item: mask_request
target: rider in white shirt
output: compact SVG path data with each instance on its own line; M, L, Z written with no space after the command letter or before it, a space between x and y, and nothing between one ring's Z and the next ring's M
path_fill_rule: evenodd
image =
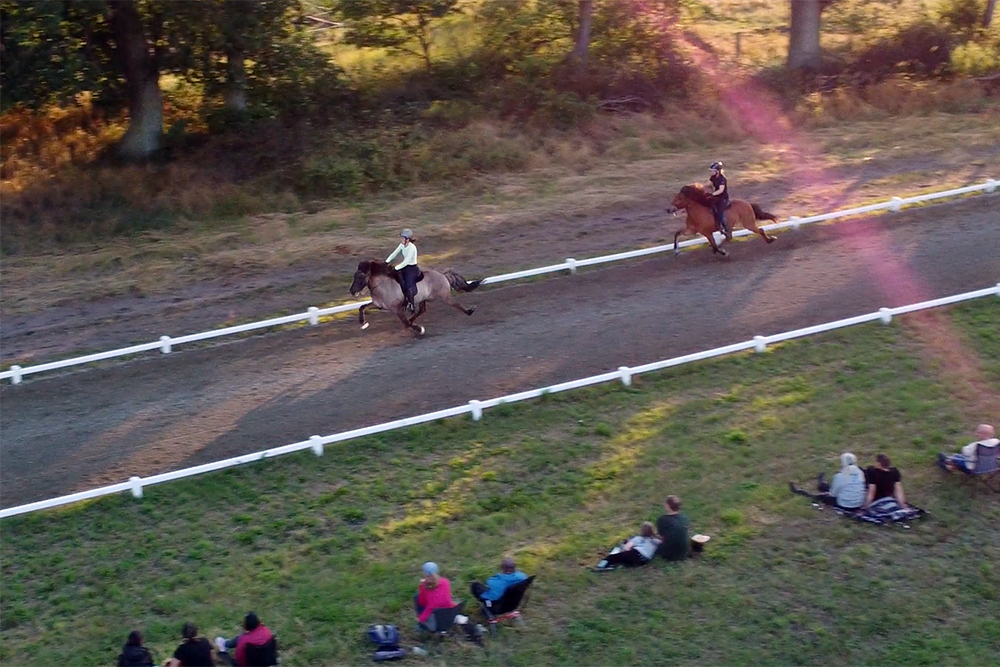
M412 312L414 308L414 298L417 292L417 282L420 272L417 262L417 249L412 240L413 232L409 229L405 229L400 233L401 242L393 252L387 257L386 262L390 264L397 255L401 256L401 261L394 268L400 273L400 281L407 310Z

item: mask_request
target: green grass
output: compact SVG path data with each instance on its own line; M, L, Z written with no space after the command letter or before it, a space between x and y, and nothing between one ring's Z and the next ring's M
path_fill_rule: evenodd
M0 522L3 613L0 658L5 664L74 665L111 664L128 630L138 626L161 659L173 651L182 623L194 620L208 636L233 633L244 611L253 608L281 639L284 665L362 664L369 656L362 629L371 622L396 622L413 644L410 604L423 560L436 560L462 597L470 580L488 576L506 552L539 578L526 614L528 630L504 629L487 653L470 645L445 645L434 664L537 665L680 664L991 665L1000 647L999 500L940 476L932 464L936 451L962 445L978 415L968 415L918 353L919 327L876 324L780 346L762 355L750 354L636 378L632 389L611 385L487 411L482 422L454 419L331 447L320 460L307 453L148 489L144 499L112 498ZM845 448L868 463L878 451L888 453L902 470L909 499L932 513L909 530L871 527L819 512L787 491L787 479L809 480L821 469L831 473ZM607 547L658 513L663 496L678 493L696 530L714 536L703 559L676 566L659 563L640 570L597 575L587 570ZM952 310L950 319L995 383L1000 377L1000 303L985 299Z

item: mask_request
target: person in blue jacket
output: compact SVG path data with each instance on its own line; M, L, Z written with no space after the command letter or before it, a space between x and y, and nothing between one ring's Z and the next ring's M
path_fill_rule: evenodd
M485 584L478 582L472 582L470 588L472 595L478 599L484 601L488 600L494 602L500 599L509 587L527 579L527 575L516 569L514 558L506 557L502 560L499 573L489 578Z

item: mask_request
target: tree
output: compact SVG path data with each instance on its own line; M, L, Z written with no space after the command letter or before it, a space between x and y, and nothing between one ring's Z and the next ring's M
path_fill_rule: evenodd
M120 143L119 151L126 158L147 158L158 150L163 128L163 103L161 90L159 86L160 68L156 50L147 38L142 18L134 0L108 0L111 24L115 43L115 53L125 79L129 106L129 126Z
M985 11L983 19L983 28L989 28L991 24L995 9L997 0L988 0Z
M432 25L434 21L459 12L457 0L339 0L336 6L340 14L348 24L347 41L360 47L381 47L416 55L421 58L427 68L431 68ZM415 40L418 50L410 46Z
M792 70L813 69L820 65L822 56L820 46L821 13L830 0L791 0L791 24L787 65Z
M581 69L585 68L587 61L589 51L592 16L593 12L593 0L579 0L578 5L578 27L574 47L571 53L571 58L577 65Z

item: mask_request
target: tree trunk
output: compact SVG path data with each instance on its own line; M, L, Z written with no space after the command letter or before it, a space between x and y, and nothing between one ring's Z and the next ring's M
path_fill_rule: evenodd
M989 28L991 24L995 9L997 0L988 0L983 20L983 28Z
M227 65L227 81L223 96L225 108L229 111L241 113L246 111L248 104L246 88L246 74L244 54L242 50L232 45L227 45L226 49Z
M589 50L591 23L593 4L593 0L579 0L579 25L574 48L571 54L571 59L575 61L581 67L585 66L587 61Z
M129 126L119 145L119 151L123 157L134 159L148 158L159 149L163 128L163 113L162 96L159 86L158 64L145 34L142 19L133 0L107 0L111 10L110 20L114 36L116 55L125 77L130 109Z
M796 70L817 68L821 64L820 33L821 14L823 6L823 0L791 0L791 24L788 59L787 64L790 69Z

